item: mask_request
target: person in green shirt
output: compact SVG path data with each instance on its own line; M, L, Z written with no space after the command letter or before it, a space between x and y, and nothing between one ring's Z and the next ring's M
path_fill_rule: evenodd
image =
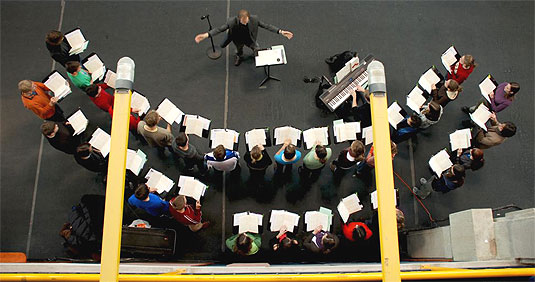
M230 237L226 241L226 246L233 252L240 255L246 256L255 254L259 251L261 244L261 235L248 232L244 233L236 234Z
M303 159L303 165L298 170L303 180L308 181L311 183L315 182L318 179L325 164L328 161L332 154L332 150L318 143L316 143L312 149L307 153Z
M70 61L66 63L66 69L68 73L67 74L73 84L77 87L83 90L92 84L91 79L91 75L87 70L83 69L82 68L79 62L75 61Z

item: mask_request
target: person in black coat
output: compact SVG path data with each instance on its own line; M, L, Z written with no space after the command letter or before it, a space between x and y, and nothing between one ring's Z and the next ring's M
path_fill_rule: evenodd
M64 68L67 61L76 61L80 62L80 55L70 55L69 52L71 47L60 31L53 30L47 33L45 43L46 43L46 47L50 53L51 57L57 62L60 63Z
M81 143L79 135L73 136L74 130L71 125L67 122L61 122L45 121L41 126L41 133L45 136L47 141L56 149L68 154L74 154L79 144Z
M106 173L108 165L107 161L98 149L92 147L91 143L82 143L77 147L76 152L74 156L77 163L89 170L94 172L101 173Z
M213 29L208 32L196 35L195 40L197 44L210 36L211 37L228 30L227 36L224 42L219 46L224 49L230 42L234 43L237 49L235 61L235 65L238 66L241 62L241 56L243 53L243 47L247 46L255 52L260 48L257 42L258 27L264 28L270 31L284 36L289 39L293 38L293 33L278 28L272 25L260 21L256 15L250 15L248 11L243 9L239 11L238 16L229 18L226 23L219 27Z

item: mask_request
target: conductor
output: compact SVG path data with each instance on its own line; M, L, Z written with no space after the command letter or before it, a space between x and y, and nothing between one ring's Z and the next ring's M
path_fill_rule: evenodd
M289 39L293 38L293 32L282 30L272 25L264 23L258 19L257 15L250 15L248 11L243 9L238 12L238 16L229 18L225 24L217 28L215 28L206 33L203 33L196 35L195 40L197 44L210 36L214 36L226 30L228 30L226 39L221 43L220 47L224 48L232 41L236 47L235 66L238 66L242 60L241 56L243 55L243 47L246 46L253 50L255 53L259 48L257 41L258 28L259 26L275 33L280 34Z

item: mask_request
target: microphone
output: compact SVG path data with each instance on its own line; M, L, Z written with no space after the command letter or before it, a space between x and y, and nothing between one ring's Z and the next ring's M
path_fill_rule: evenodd
M200 19L202 20L209 17L209 14L203 16L202 15Z

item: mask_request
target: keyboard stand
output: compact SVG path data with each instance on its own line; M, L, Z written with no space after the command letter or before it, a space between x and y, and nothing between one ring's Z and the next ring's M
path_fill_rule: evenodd
M266 76L262 81L259 86L260 87L262 87L267 81L271 79L279 81L282 81L278 78L274 77L270 75L270 65L266 65L265 67L264 65L264 71L266 75Z

